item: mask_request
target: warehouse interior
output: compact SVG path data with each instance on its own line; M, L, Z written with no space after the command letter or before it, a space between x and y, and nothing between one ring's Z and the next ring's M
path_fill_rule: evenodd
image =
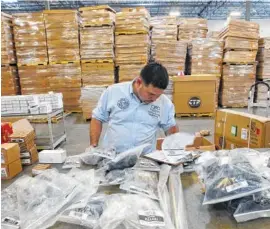
M82 228L99 229L266 229L270 227L270 0L262 0L96 0L59 1L55 0L1 0L1 228L39 229L43 228L60 229ZM161 94L149 102L143 100L139 90L141 83L144 92ZM145 82L144 69L152 70L150 85ZM125 90L130 90L131 97L122 97ZM157 68L159 78L155 82L153 76ZM166 88L160 86L165 78ZM113 136L107 144L109 133Z

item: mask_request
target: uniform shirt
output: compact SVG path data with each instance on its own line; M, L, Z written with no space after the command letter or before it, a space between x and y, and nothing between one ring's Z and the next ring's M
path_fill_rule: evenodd
M146 148L143 153L148 153L154 151L156 148L157 129L162 128L165 132L170 128L176 125L174 116L175 114L174 106L170 100L165 95L161 95L157 100L149 104L146 104L140 101L133 91L132 82L115 84L107 88L101 97L96 108L93 110L92 117L104 123L107 122L108 126L104 137L101 143L101 147L115 147L117 152L123 152L129 149L146 143L151 144L151 147Z

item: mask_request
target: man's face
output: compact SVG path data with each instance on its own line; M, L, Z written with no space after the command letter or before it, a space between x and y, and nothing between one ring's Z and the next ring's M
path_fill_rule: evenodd
M143 102L148 104L153 102L159 98L162 93L163 95L164 90L159 88L154 87L152 84L151 84L147 86L140 77L136 80L136 82L138 86L137 90L138 92L139 99Z

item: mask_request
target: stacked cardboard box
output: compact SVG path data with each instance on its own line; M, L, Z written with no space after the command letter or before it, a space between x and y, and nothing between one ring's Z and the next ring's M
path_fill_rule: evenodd
M82 77L82 82L83 86L92 85L109 85L114 83L114 62L115 58L114 49L114 45L115 41L114 37L115 11L108 6L104 5L105 6L100 6L86 7L80 8L80 53L81 57Z
M187 74L197 75L201 75L209 74L217 76L216 89L216 103L218 106L218 95L220 84L220 80L222 67L223 51L224 42L221 40L209 38L198 38L193 40L189 45L188 51L188 55Z
M166 68L170 76L178 75L184 72L187 49L187 43L185 42L177 41L177 26L176 17L168 16L162 17L155 17L151 18L152 34L151 55L152 59L164 65Z
M254 85L256 74L256 64L250 65L241 65L227 64L223 64L223 73L221 83L221 87L220 102L222 106L231 107L243 107L247 106L248 102L248 97L250 88L253 83Z
M19 78L16 66L2 66L1 69L1 95L4 96L11 95L15 95L20 94L20 85Z
M78 15L76 10L44 10L44 16L46 31L48 50L49 60L50 64L53 63L59 63L72 62L77 61L78 63L80 59L79 50L79 38Z
M116 66L119 66L119 81L126 81L131 80L139 76L141 68L148 62L150 53L149 24L149 20L150 16L148 11L143 7L139 7L137 8L123 8L122 11L116 14L116 39L115 43L116 49Z
M270 79L270 37L266 38L263 38L259 39L259 48L257 56L258 65L257 68L257 78L260 79Z
M206 19L198 18L179 18L178 21L178 40L186 40L191 41L192 39L199 38L206 38L208 29L207 22L207 20Z
M256 101L257 103L261 103L265 105L267 102L268 93L268 89L266 85L260 84L258 86L257 84L256 91ZM263 82L270 86L270 79L266 79L264 80L263 81ZM269 102L270 104L270 101Z
M20 148L18 144L16 143L3 143L5 144L1 144L1 179L11 179L21 172L22 170L22 168L20 156Z
M217 31L208 31L207 35L207 39L208 38L218 39L219 37L219 33L221 32Z
M84 119L90 119L92 116L92 112L93 110L96 106L102 94L106 89L106 87L102 86L86 86L81 89L81 102L83 114Z
M18 143L20 148L20 156L22 165L30 165L34 163L38 160L38 155L36 145L34 141L35 139L35 133L33 128L29 122L25 119L22 119L18 121L13 123L13 134L10 135L10 141L14 143Z
M4 13L1 13L1 65L14 64L16 63L15 49L14 42L13 31L12 20L12 16Z
M17 59L18 65L28 65L43 64L47 64L48 60L46 39L45 28L44 24L43 13L37 12L39 13L21 13L13 15L14 35L16 50Z
M32 94L37 94L46 93L50 90L49 87L49 78L50 74L49 67L48 65L38 65L34 66L22 66L18 67L19 73L20 78L21 92L23 95Z
M258 48L259 30L259 26L257 23L238 20L230 20L228 24L220 33L219 37L224 39L225 43L224 47L225 51L223 63L227 63L223 67L223 73L221 85L221 98L220 102L222 106L229 107L243 107L247 106L248 102L248 93L252 84L255 83L256 70L256 66L255 62Z
M69 63L67 64L60 64L50 65L50 71L49 69L50 75L48 79L49 79L50 90L56 92L62 93L63 95L64 108L65 110L77 112L81 111L80 103L81 89L81 68L80 63Z

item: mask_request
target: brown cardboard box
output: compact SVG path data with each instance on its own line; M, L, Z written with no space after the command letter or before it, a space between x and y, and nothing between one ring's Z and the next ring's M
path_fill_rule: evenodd
M23 139L25 141L29 138L31 138L31 140L34 133L34 129L27 119L22 119L15 122L14 122L12 126L13 128L13 134L9 136L11 137L9 138L18 139Z
M51 164L38 164L32 168L32 176L35 176L39 174L43 171L51 168Z
M216 108L216 76L209 76L205 75L199 76L194 76L182 76L173 78L174 84L173 98L173 102L175 106L175 114L206 113L214 113Z
M197 136L194 140L193 144L192 145L188 145L186 146L186 150L195 150L208 151L212 151L216 150L215 145L212 143L207 139L201 136ZM158 138L156 144L156 148L157 150L161 150L162 149L162 145L164 138Z
M20 159L20 149L18 144L16 143L3 143L5 144L1 144L1 164L9 164L19 159Z
M21 172L22 170L21 160L19 159L7 165L2 165L1 168L1 179L2 179L6 180L11 179Z
M234 111L233 110L221 109L216 112L215 129L215 144L220 148L224 148L229 149L239 147L262 148L270 148L270 119L263 117L247 113Z

